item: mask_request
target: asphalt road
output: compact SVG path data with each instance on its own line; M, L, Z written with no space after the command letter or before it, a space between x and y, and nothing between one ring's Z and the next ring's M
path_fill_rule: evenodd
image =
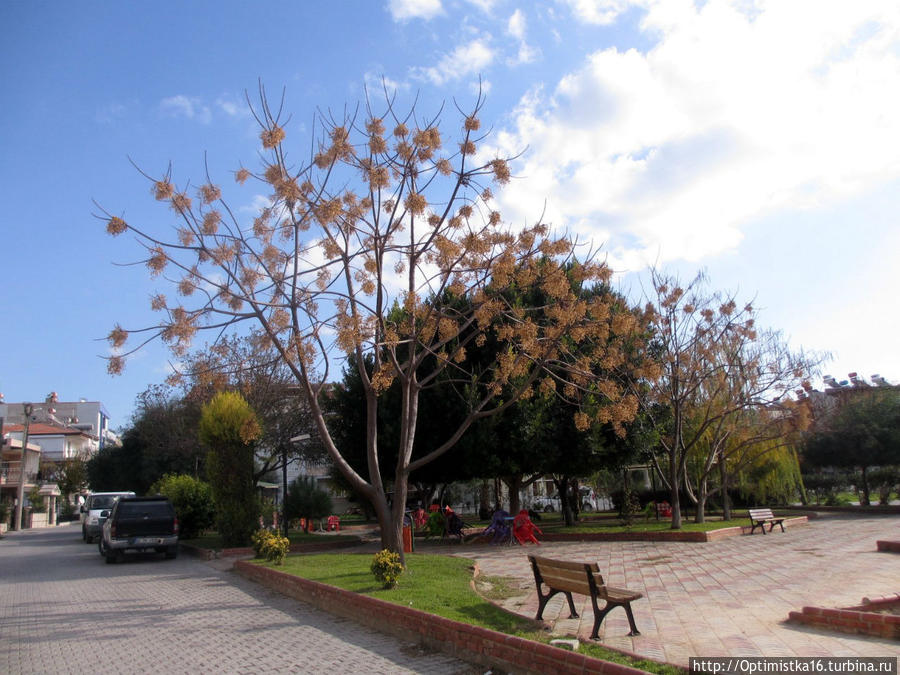
M122 564L107 565L95 546L83 543L77 526L60 527L6 534L0 542L0 672L5 673L320 673L422 673L449 674L482 672L475 666L371 630L271 592L211 564L182 555L173 561L154 554L129 555Z

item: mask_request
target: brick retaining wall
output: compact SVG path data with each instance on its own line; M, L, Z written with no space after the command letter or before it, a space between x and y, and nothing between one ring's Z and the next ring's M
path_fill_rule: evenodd
M576 652L462 623L298 577L245 561L235 561L234 570L245 577L291 597L396 637L422 643L461 659L488 667L499 667L519 673L543 674L548 673L571 674L594 673L609 675L638 675L644 672L637 669L592 658Z
M863 598L862 604L858 606L838 609L832 609L817 607L803 607L802 612L789 612L788 621L799 623L819 628L847 633L866 635L896 640L900 640L900 615L877 611L900 607L900 594L893 595L875 599Z

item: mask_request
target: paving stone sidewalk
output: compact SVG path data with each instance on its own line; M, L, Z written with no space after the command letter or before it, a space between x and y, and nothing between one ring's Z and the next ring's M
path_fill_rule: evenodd
M117 565L106 565L94 546L82 543L78 527L64 526L11 534L0 540L0 673L71 673L98 672L121 673L431 673L442 675L484 672L480 669L440 653L421 649L411 641L405 642L268 591L225 570L219 561L211 565L183 555L174 561L144 555Z
M900 519L896 516L862 517L828 516L766 535L741 536L705 543L611 542L549 542L537 547L444 546L439 551L474 558L485 574L518 577L523 595L504 602L506 608L533 619L538 606L531 569L526 557L528 552L568 560L598 562L608 584L643 592L645 597L632 604L641 636L628 637L627 617L621 609L612 610L601 627L600 641L606 645L683 666L691 656L900 656L900 642L816 630L785 623L789 612L809 605L834 608L858 605L862 598L900 593L900 555L876 552L877 539L900 539ZM560 593L548 605L543 616L553 624L553 632L588 640L594 619L589 598L574 596L581 619L569 619L567 604Z

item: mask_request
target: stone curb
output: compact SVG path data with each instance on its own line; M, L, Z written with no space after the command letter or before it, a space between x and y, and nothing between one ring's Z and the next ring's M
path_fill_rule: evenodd
M455 657L487 667L498 667L518 672L539 675L547 673L572 674L596 673L606 675L638 675L644 671L594 658L541 643L458 622L291 575L239 559L234 565L234 571L246 578L293 598L375 629L404 639L417 638L421 643Z

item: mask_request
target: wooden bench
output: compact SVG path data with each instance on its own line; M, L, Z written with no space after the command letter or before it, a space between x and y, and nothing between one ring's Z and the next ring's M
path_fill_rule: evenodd
M770 508L764 509L749 509L748 513L751 521L751 536L757 528L761 529L762 533L766 534L765 526L768 522L769 526L769 532L771 532L776 524L780 526L783 533L785 531L783 526L784 518L776 518Z
M610 587L605 584L597 563L581 563L555 560L547 558L529 555L535 579L539 601L539 606L536 619L541 620L544 609L551 598L558 593L563 593L567 598L571 614L569 618L578 618L571 593L583 594L590 597L593 605L594 621L591 638L597 640L599 628L606 615L616 607L623 607L627 615L631 631L630 636L641 635L636 627L630 603L644 596L640 593L623 589ZM607 602L602 609L598 605L599 598ZM542 585L547 588L546 594L542 590Z

